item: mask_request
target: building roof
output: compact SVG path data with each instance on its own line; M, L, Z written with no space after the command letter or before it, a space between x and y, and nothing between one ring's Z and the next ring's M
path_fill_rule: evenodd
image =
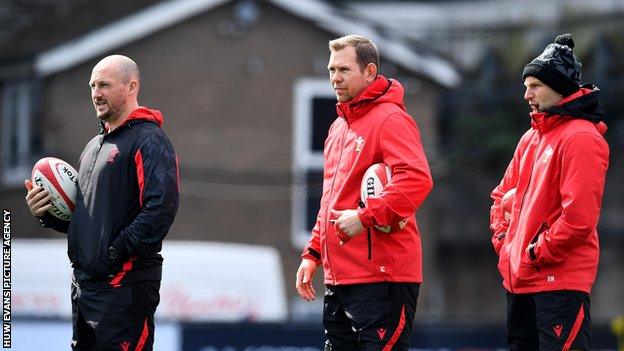
M162 1L152 0L120 1L120 7L127 15L116 13L109 8L103 9L101 4L89 9L86 5L90 3L97 4L102 2L90 0L84 0L82 6L76 7L72 13L80 10L89 15L80 15L81 20L75 15L66 15L63 20L71 23L58 33L51 33L47 37L52 39L38 50L29 45L28 36L24 34L7 43L13 51L10 55L0 53L0 58L7 62L7 57L30 56L34 61L34 71L37 76L45 77L62 71L111 51L118 47L137 41L154 33L234 0L172 0ZM288 0L265 0L270 3L329 32L339 36L357 33L368 37L376 43L384 58L414 73L425 77L442 86L450 88L458 85L461 78L456 68L448 61L438 56L416 51L400 38L383 36L376 26L332 4L319 0L294 1ZM31 27L30 36L37 34L45 38L46 34ZM98 9L102 11L103 16L98 17ZM84 16L92 20L84 23ZM127 3L135 3L130 8ZM0 44L0 52L5 51ZM71 18L77 18L76 23ZM59 29L63 25L58 23Z
M388 36L399 36L413 43L427 43L427 49L450 58L458 68L464 72L475 70L481 64L489 52L491 45L500 46L502 42L510 40L510 33L516 30L514 42L509 43L509 47L518 47L520 43L527 44L531 52L541 50L545 44L544 40L552 40L558 31L576 31L575 38L585 37L587 42L591 41L591 31L582 31L578 29L579 24L604 25L621 21L624 14L624 1L620 0L483 0L419 1L374 1L355 0L347 2L344 6L361 18L377 26L383 26ZM528 56L519 59L526 60Z
M567 18L574 18L599 19L605 16L620 16L624 11L624 1L604 0L525 0L521 1L513 0L427 1L391 1L373 2L357 0L348 2L347 7L366 19L402 32L407 36L426 39L438 31L453 31L460 32L468 30L485 29L497 29L513 26L524 26L531 24L558 23Z
M17 62L34 57L38 53L49 49L64 42L132 13L139 11L163 0L135 0L131 1L123 0L31 0L27 1L15 0L0 1L0 53L0 64Z
M374 41L385 58L413 72L424 76L445 87L456 87L460 82L461 78L456 68L449 62L437 56L420 53L412 49L409 44L398 37L383 37L375 26L356 17L358 21L344 15L333 6L321 1L306 1L272 0L270 1L299 17L307 19L314 23L321 28L338 35L357 34L363 35Z

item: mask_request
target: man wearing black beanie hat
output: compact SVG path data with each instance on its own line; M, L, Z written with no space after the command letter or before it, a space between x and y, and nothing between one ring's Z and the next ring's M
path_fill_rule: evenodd
M603 119L604 113L598 101L599 89L590 84L581 86L581 61L573 54L574 42L570 34L559 35L537 58L525 66L522 76L526 87L524 98L530 105L531 127L519 141L512 159L500 183L491 193L493 203L490 213L490 226L494 248L499 257L499 268L507 294L507 336L510 350L589 350L591 338L590 329L590 291L596 277L599 254L597 227L609 156L609 147L603 136L607 129Z
M570 34L564 34L557 37L554 43L549 44L542 53L531 62L525 66L522 76L523 81L528 76L532 76L538 79L563 96L568 96L579 90L582 64L573 52L574 44Z

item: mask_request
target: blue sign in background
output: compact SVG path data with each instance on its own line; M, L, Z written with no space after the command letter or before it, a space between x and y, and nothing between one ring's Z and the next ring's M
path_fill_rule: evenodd
M182 351L322 351L324 340L322 325L294 324L187 324L182 326ZM469 350L473 351L482 350L501 350L506 349L506 340L504 326L451 326L445 325L416 325L411 339L411 350ZM607 327L600 327L593 330L592 350L616 350L616 343L615 336L611 334Z

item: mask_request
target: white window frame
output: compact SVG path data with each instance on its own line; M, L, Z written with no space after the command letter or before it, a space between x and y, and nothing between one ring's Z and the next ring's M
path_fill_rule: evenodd
M306 78L296 79L294 86L293 121L293 165L293 178L291 208L291 241L293 246L298 249L302 249L310 238L310 231L306 228L307 204L307 188L306 173L311 170L323 171L323 153L312 149L313 119L312 102L315 97L331 98L335 99L335 94L327 78Z
M33 107L34 81L18 81L5 83L2 88L1 94L1 127L0 137L1 143L0 166L0 184L4 186L18 186L23 184L24 179L30 178L31 164L33 152L32 138L33 128ZM15 154L17 155L17 164L9 164L10 157ZM14 136L18 139L15 145L11 142Z

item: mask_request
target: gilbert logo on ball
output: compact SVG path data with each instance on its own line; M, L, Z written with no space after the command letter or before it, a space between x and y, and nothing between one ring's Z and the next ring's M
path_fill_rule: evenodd
M70 221L75 205L78 188L77 185L77 179L78 173L73 167L66 162L57 158L51 157L46 157L39 160L34 166L32 172L32 181L37 185L42 187L50 193L52 206L49 210L50 214L62 220Z
M369 197L375 197L379 196L385 187L390 181L392 175L390 167L383 163L378 163L369 167L362 178L361 187L361 201L366 204ZM409 219L409 217L387 226L375 226L377 230L387 233L390 233L398 231L404 228Z

